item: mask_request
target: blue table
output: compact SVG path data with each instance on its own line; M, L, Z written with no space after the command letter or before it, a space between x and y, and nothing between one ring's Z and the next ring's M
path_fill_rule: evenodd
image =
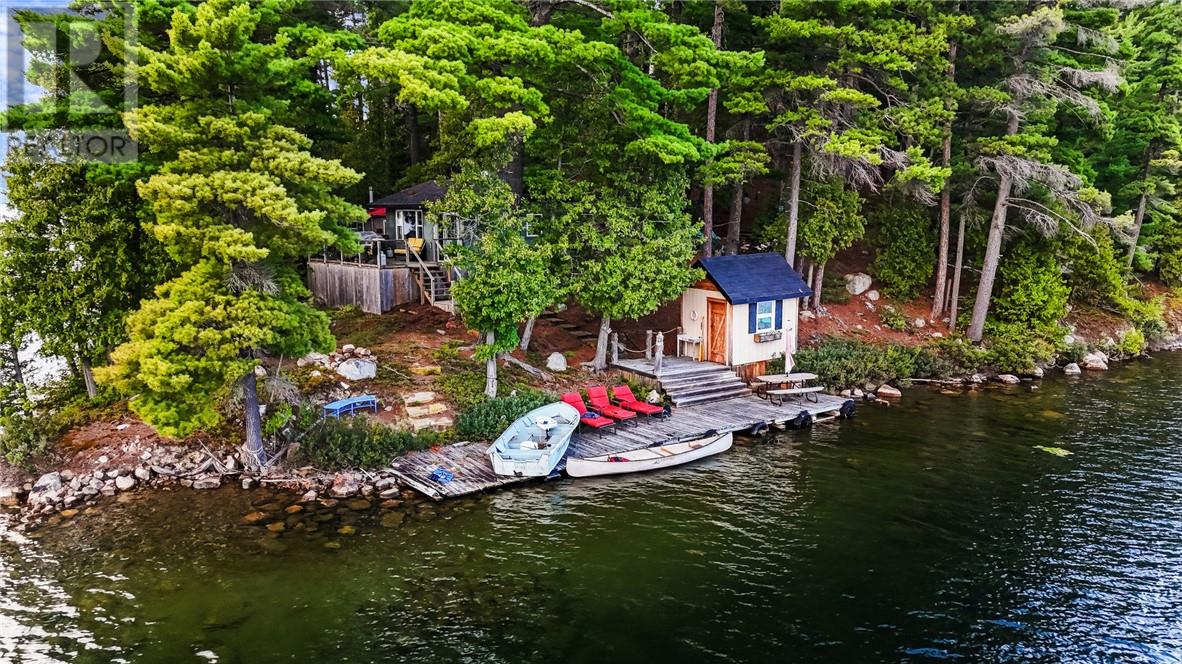
M376 414L378 410L377 398L372 395L364 395L360 396L343 399L323 405L323 415L326 417L338 417L345 415L352 414L360 410L371 410Z

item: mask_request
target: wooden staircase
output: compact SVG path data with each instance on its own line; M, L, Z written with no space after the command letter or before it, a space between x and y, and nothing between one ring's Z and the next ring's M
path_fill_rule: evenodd
M455 314L455 304L451 295L452 276L451 271L446 265L439 263L426 263L418 253L410 249L413 259L410 266L420 289L421 300L449 313ZM437 244L438 255L442 257L443 248Z
M687 366L670 367L664 370L659 378L660 385L670 398L674 405L679 407L747 395L752 391L738 376L732 368L717 363L700 362Z

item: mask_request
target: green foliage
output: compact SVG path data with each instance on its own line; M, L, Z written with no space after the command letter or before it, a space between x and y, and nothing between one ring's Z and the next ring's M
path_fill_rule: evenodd
M812 184L802 192L802 197L808 204L802 215L798 244L800 253L818 264L824 264L838 252L862 237L865 226L865 220L861 213L862 200L857 192L849 189L838 179L830 179L822 183Z
M287 403L281 403L276 405L272 411L267 416L262 425L263 434L269 436L275 434L283 428L293 417L293 410L291 405Z
M372 421L364 415L345 418L325 418L306 431L300 440L298 452L300 458L321 469L334 470L349 468L374 468L388 465L393 458L406 452L423 449L442 442L445 438L439 434L427 433L415 434L408 431L396 429L380 422Z
M459 437L467 440L486 441L495 439L517 419L529 411L555 401L554 396L531 390L524 390L513 395L488 400L470 407L459 415L456 424L456 432Z
M796 368L817 374L819 382L832 389L842 389L861 385L868 381L885 382L913 377L916 367L917 349L899 345L880 346L854 339L827 338L817 347L799 349L795 355Z
M0 458L12 466L25 466L38 456L47 450L56 439L56 432L50 432L42 419L33 415L14 414L0 419Z
M883 325L890 329L900 331L905 330L908 325L908 321L905 315L890 305L884 305L880 311L880 315Z
M1055 344L1051 339L1055 337L1062 338L1062 330L1055 326L1040 331L1022 323L993 323L987 329L984 363L999 372L1008 373L1029 373L1039 366L1047 363L1055 356Z
M1117 344L1117 349L1122 356L1127 357L1134 357L1142 354L1145 350L1147 346L1147 342L1145 334L1138 329L1134 328L1123 332Z
M137 395L131 407L163 435L181 437L219 422L218 401L257 364L253 354L262 350L291 357L334 347L326 315L308 306L309 295L293 263L325 245L355 246L342 224L364 218L364 211L334 195L334 190L357 181L359 175L334 161L312 156L310 140L280 121L287 107L283 98L306 83L305 64L291 60L284 39L268 23L277 17L267 9L236 0L210 0L189 13L175 12L167 46L140 45L135 69L143 85L168 102L145 104L125 115L132 136L166 161L160 171L139 184L139 194L150 204L155 217L149 228L183 273L163 286L128 321L129 340L114 352L115 365L105 376L126 393ZM233 93L211 95L215 89Z
M493 334L494 343L485 342L477 350L477 359L487 359L517 346L518 326L529 318L537 315L557 297L557 290L551 269L552 248L544 244L530 244L525 237L525 219L517 207L515 197L509 186L492 171L482 170L474 163L467 163L450 187L442 200L429 206L431 215L441 227L447 223L446 215L457 215L475 228L478 238L475 244L459 248L453 264L464 272L464 277L453 285L452 292L459 313L469 327Z
M1182 285L1182 223L1174 222L1165 227L1155 239L1155 248L1158 256L1157 261L1157 270L1162 281L1169 285Z
M1010 248L1001 268L1001 286L994 299L993 309L997 320L1002 323L1010 323L1038 331L1044 330L1056 324L1066 316L1069 290L1063 279L1062 271L1053 254L1048 253L1029 243L1019 243Z
M875 243L876 255L870 270L882 285L883 292L893 297L907 299L915 297L927 284L933 273L936 243L930 228L930 216L925 209L896 200L889 200L876 208L873 216L880 224Z

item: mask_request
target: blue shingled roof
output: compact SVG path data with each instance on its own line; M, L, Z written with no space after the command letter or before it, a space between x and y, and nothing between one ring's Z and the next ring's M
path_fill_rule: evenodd
M789 266L782 255L775 253L760 253L709 257L697 260L696 265L702 268L732 304L744 304L762 301L809 297L812 292L798 273Z

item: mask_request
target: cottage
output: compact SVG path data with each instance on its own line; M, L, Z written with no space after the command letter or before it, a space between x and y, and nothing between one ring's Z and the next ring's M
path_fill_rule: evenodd
M789 266L783 256L774 252L702 258L696 263L707 275L683 294L681 302L681 333L678 337L677 354L734 367L745 377L764 374L766 361L784 356L787 369L792 366L791 358L797 347L799 299L810 297L811 292L800 275Z
M367 206L369 217L355 228L363 245L360 253L348 257L337 249L328 249L308 259L308 282L314 297L326 307L353 305L368 313L380 314L400 305L414 302L429 303L450 312L454 307L450 295L450 287L455 275L444 263L446 250L450 245L461 241L462 231L458 221L439 228L426 216L426 203L442 199L446 187L429 180L372 202Z

